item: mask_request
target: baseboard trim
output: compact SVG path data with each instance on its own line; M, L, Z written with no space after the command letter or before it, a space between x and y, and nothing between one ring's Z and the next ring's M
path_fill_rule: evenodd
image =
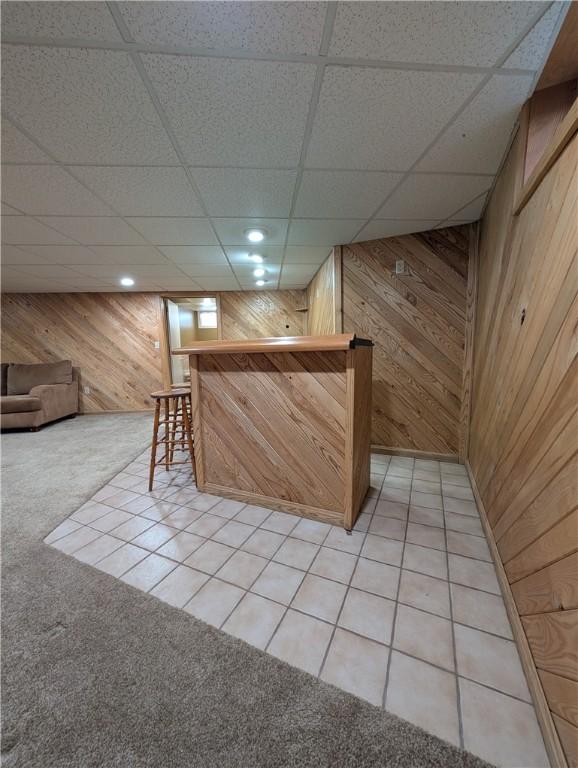
M388 447L377 444L371 444L371 451L376 453L427 460L431 460L442 461L452 463L459 463L459 459L457 454L448 454L407 449L402 448Z
M541 683L514 599L512 591L500 556L483 502L478 489L471 465L467 459L465 463L485 534L487 539L494 563L498 580L503 596L506 609L532 699L548 756L552 765L556 768L569 768Z

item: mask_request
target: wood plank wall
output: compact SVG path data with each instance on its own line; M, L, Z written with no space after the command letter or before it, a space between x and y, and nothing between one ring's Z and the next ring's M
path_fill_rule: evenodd
M145 410L153 407L148 394L162 387L161 353L155 346L155 341L160 339L160 299L157 293L129 293L11 294L2 295L2 326L1 333L2 361L35 363L70 358L81 370L80 412ZM294 310L305 302L305 291L280 291L276 292L224 292L220 294L224 338L252 338L262 336L304 335L304 315ZM81 390L84 386L91 388L88 395Z
M306 304L308 308L307 317L307 335L327 335L341 332L341 246L336 246L308 285L306 293Z
M576 330L578 315L577 283L578 137L574 137L517 217L513 214L520 191L525 152L525 135L520 129L493 193L481 227L475 332L469 461L556 726L570 766L578 765L578 448Z
M343 329L374 341L372 444L381 446L456 457L460 446L460 415L462 398L467 284L471 225L462 226L342 246L343 260ZM403 258L408 269L408 275L395 275L395 261Z

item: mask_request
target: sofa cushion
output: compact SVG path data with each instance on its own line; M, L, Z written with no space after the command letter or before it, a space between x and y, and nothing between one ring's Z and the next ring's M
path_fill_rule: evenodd
M7 395L9 396L0 397L0 409L2 414L11 413L16 413L36 411L41 410L42 405L39 397L37 397L26 395Z
M12 364L8 367L7 384L7 395L19 395L28 394L34 386L46 384L70 384L72 380L72 363L69 359L53 363L29 364Z
M9 363L1 363L1 377L0 382L1 384L0 395L3 396L7 395L7 375Z

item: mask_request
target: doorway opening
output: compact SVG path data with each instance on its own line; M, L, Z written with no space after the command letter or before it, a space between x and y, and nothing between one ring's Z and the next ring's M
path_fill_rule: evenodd
M163 298L166 322L166 347L168 351L170 380L172 387L190 383L189 361L186 355L173 355L173 350L189 346L195 342L215 340L220 337L218 302L216 296L191 297L176 296Z

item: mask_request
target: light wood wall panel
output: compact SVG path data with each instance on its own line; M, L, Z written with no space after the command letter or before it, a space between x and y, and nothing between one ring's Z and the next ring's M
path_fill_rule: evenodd
M153 293L118 293L23 294L3 294L2 299L2 360L7 361L36 363L69 358L81 371L80 412L94 412L112 410L144 410L153 407L148 394L162 387L161 350L155 348L155 342L161 338L160 311L160 296ZM304 335L304 313L295 311L304 305L305 291L280 291L275 292L224 292L220 294L223 338L239 339L265 336ZM84 386L90 387L90 395L82 391Z
M308 285L306 293L307 315L307 335L327 335L341 332L342 321L341 316L341 246L336 246Z
M517 216L513 214L521 193L526 143L525 131L520 128L492 195L481 227L475 331L469 461L481 497L560 739L570 765L576 765L578 690L578 448L576 326L578 317L577 232L578 190L578 137L571 140Z
M469 254L472 242L472 227L468 225L404 236L370 241L342 246L343 272L343 329L374 341L372 444L386 447L456 456L460 446L460 425L464 372L465 326ZM395 275L395 262L403 258L409 271L406 275Z

